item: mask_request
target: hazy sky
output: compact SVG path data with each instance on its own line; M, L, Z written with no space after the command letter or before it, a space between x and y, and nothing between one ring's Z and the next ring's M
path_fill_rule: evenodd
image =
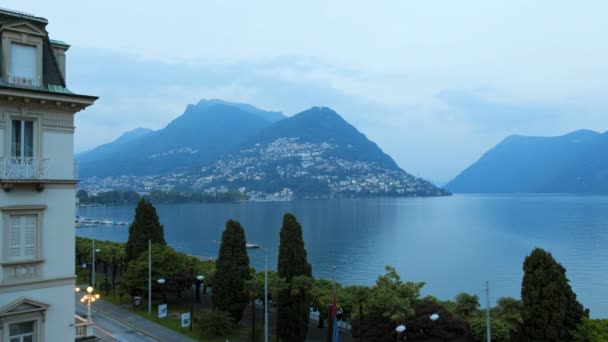
M5 0L2 6L47 17L51 36L73 45L68 52L68 87L76 92L101 96L96 105L77 115L76 151L82 151L112 140L125 131L138 127L161 128L184 111L186 105L207 97L250 103L263 109L276 110L292 115L313 106L330 106L391 155L404 170L440 183L447 181L509 134L556 135L582 128L608 131L608 26L606 1L402 1L225 1L132 1L39 1Z

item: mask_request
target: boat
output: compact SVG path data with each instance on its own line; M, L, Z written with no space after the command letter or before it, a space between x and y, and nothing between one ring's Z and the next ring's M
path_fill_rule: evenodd
M256 249L261 248L261 246L256 244L246 243L246 248L249 249Z

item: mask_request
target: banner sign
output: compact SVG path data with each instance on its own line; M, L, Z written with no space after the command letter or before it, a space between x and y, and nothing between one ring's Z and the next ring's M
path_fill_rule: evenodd
M189 312L185 313L182 313L181 318L181 326L182 328L187 327L189 327L191 323L190 314Z
M167 316L167 304L160 304L158 307L158 317L161 318L166 318Z

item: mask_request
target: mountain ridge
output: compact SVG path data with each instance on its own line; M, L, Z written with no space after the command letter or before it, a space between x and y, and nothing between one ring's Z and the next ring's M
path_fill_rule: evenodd
M393 159L332 109L324 107L314 107L294 115L277 120L277 112L266 112L246 104L233 104L218 100L205 100L193 105L188 105L184 113L161 129L119 145L116 150L129 150L126 156L105 157L95 162L95 153L79 158L87 163L82 183L83 187L108 187L148 191L153 187L167 189L204 191L223 191L240 189L256 199L285 193L300 197L365 196L436 196L449 194L425 180L411 175L399 168Z
M608 158L598 158L598 151L608 151L608 132L602 133L589 130L578 130L563 135L550 137L513 135L506 138L485 153L474 163L464 170L446 185L446 189L456 193L608 193Z

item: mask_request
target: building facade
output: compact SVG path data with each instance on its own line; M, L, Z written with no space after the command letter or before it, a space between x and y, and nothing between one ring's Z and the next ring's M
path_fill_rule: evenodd
M15 11L0 9L0 273L0 342L55 341L73 341L75 337L74 293L75 281L74 225L77 176L73 158L74 114L93 104L97 97L74 94L66 86L66 52L69 47L66 43L50 39L46 29L47 19Z

